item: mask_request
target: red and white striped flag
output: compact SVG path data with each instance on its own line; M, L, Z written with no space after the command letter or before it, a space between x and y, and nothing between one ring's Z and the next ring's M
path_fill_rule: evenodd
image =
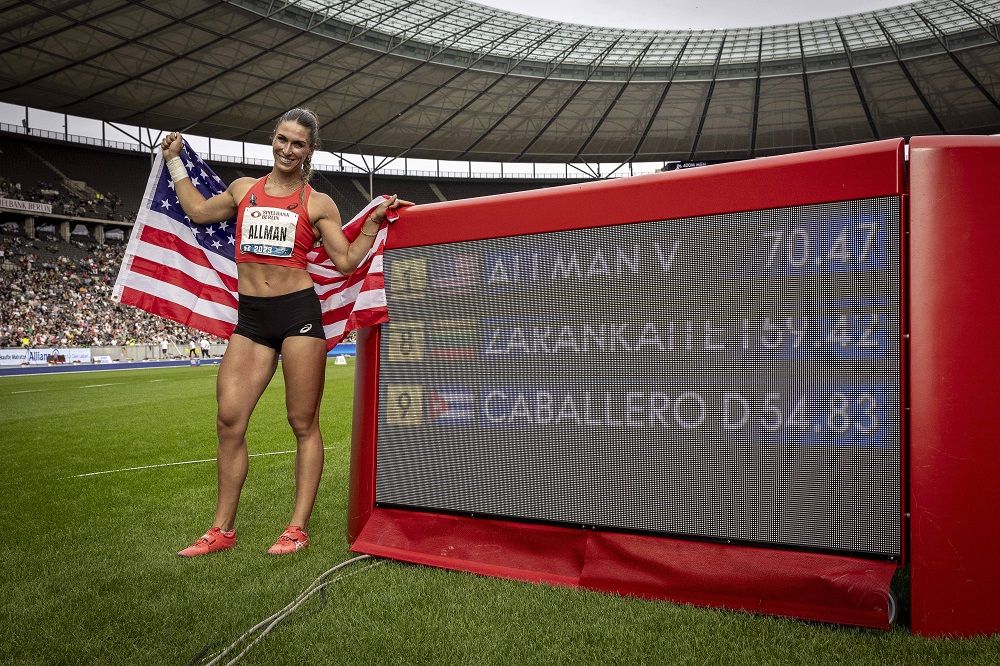
M112 296L114 300L222 338L230 338L237 321L237 272L234 258L235 242L235 220L209 225L195 225L184 213L174 192L174 186L161 155L157 153ZM388 321L382 258L388 227L384 223L377 233L372 249L350 276L339 273L321 245L307 253L307 268L321 302L322 317L329 350L355 329ZM185 141L182 155L193 185L207 198L226 190L225 184ZM342 228L349 241L356 239L369 212L384 200L381 196L371 202Z

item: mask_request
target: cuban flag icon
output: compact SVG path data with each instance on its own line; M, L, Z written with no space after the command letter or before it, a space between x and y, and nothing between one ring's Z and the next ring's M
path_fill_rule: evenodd
M475 409L475 399L472 391L464 387L447 386L449 387L429 387L426 396L427 414L428 420L432 423L444 425L454 425L471 423L474 417Z

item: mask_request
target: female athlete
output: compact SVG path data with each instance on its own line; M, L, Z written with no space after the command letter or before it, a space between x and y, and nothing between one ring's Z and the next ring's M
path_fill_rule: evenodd
M178 199L186 215L196 224L214 224L236 217L236 258L239 296L238 321L219 369L217 381L218 497L212 528L178 555L192 557L232 548L237 543L235 520L241 491L248 472L247 427L252 411L275 372L280 352L286 393L287 417L297 441L294 508L289 524L268 552L275 555L296 552L308 545L307 525L314 505L324 461L324 451L318 416L325 375L326 347L319 300L306 269L306 254L318 239L339 271L345 274L353 272L372 247L377 232L389 210L412 204L392 196L370 212L357 239L350 243L341 230L341 217L332 198L309 187L313 152L320 147L319 124L314 112L296 107L279 117L272 136L274 167L264 179L238 178L222 193L205 200L191 182L181 160L182 138L176 131L164 137L161 147Z

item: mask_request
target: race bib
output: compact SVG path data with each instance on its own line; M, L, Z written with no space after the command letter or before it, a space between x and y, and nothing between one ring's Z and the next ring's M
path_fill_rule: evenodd
M298 219L297 213L281 208L253 207L244 209L240 245L241 252L278 257L292 256Z

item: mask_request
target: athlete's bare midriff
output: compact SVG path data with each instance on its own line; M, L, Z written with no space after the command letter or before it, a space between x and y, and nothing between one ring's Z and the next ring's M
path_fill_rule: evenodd
M302 290L313 286L313 280L305 269L248 262L240 262L238 266L238 285L239 293L248 296L260 296L265 297L278 296Z

